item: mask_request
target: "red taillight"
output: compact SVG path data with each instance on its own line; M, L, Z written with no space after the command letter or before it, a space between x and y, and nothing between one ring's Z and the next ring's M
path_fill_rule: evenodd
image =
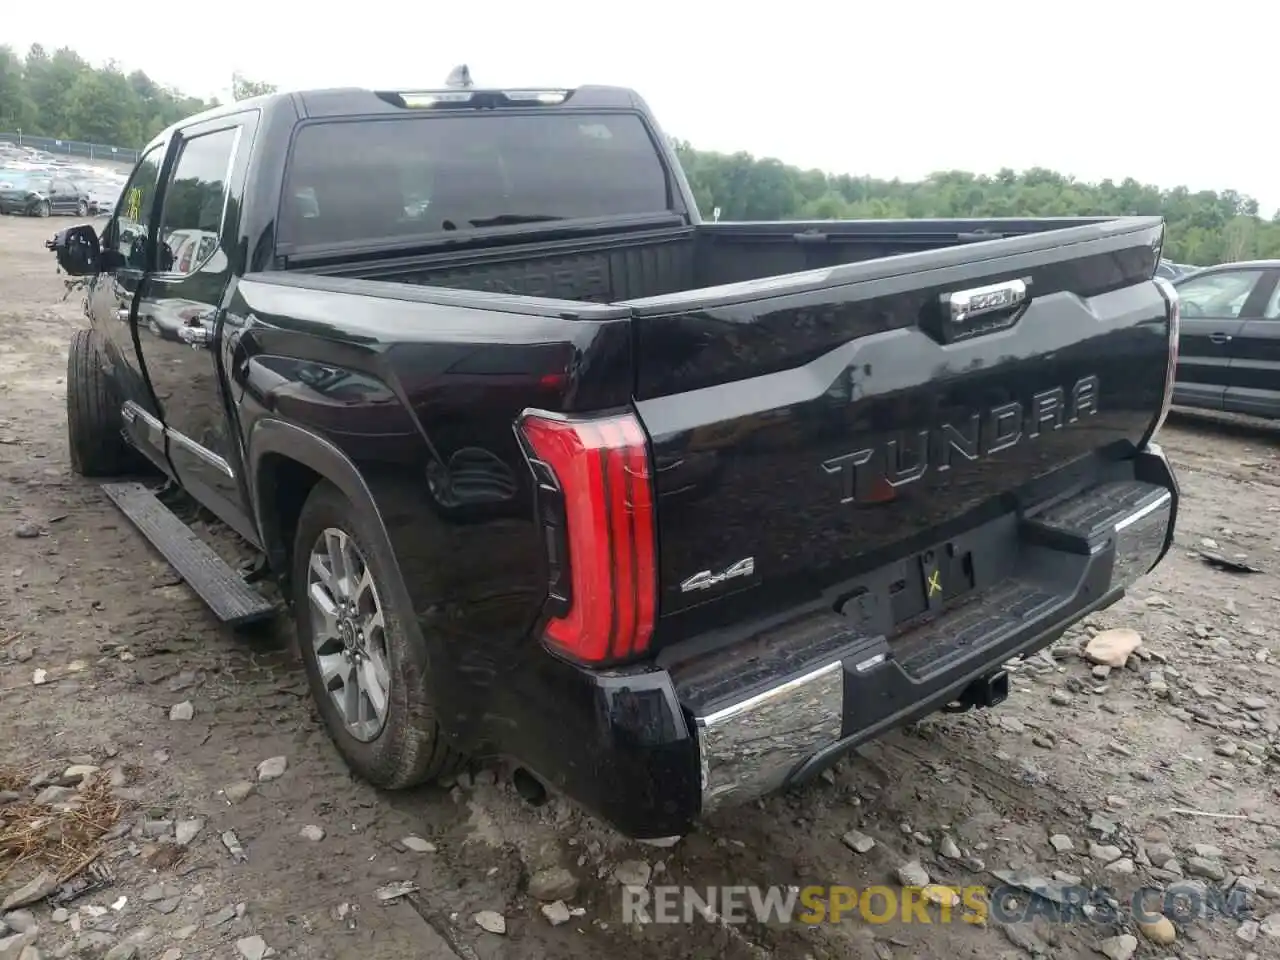
M639 654L648 649L656 616L656 554L652 481L644 434L635 416L628 414L588 420L565 420L529 413L521 419L520 428L530 447L538 476L541 520L546 528L549 550L556 554L559 539L568 557L552 557L553 579L551 594L562 606L548 620L544 633L547 641L578 660L597 664Z
M1155 282L1166 304L1169 323L1168 352L1164 394L1160 413L1147 437L1148 441L1155 436L1164 423L1171 407L1175 387L1180 335L1180 297L1175 287L1167 279L1156 277Z

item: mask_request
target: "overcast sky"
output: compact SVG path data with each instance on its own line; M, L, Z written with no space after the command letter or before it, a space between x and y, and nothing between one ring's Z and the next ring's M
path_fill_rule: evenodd
M1280 149L1276 50L1280 43L1280 4L1228 0L1192 5L1089 0L1053 4L991 0L912 2L908 0L798 0L788 4L685 0L584 0L443 2L288 0L225 0L189 5L103 7L88 0L63 0L53 17L42 3L9 4L2 39L22 52L35 40L50 48L68 45L96 64L111 58L194 95L227 97L232 70L288 88L359 85L383 90L439 86L453 65L467 62L478 85L565 86L599 82L635 87L647 99L667 132L707 149L747 152L830 171L915 179L939 169L995 170L1043 165L1088 180L1130 176L1165 187L1233 188L1256 197L1268 214L1280 204Z

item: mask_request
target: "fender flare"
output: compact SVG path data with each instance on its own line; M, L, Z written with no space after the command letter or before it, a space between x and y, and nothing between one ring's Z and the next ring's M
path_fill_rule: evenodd
M273 418L264 418L255 423L248 438L249 480L252 486L254 519L273 567L287 573L286 557L292 544L284 543L276 518L263 508L268 499L262 481L262 459L269 454L278 454L302 464L336 486L353 505L369 534L380 540L391 563L394 582L391 587L402 610L413 610L390 537L374 497L359 470L347 455L329 440L307 429Z

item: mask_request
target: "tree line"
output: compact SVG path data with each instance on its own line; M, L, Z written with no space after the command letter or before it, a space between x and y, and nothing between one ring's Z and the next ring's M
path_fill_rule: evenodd
M206 101L158 83L139 69L126 74L112 61L101 67L93 66L68 47L51 52L36 43L21 57L11 47L0 45L0 130L138 149L165 127L218 104L216 99ZM237 100L275 90L270 84L250 80L237 73L232 75L233 98Z
M1052 170L1033 168L1019 173L1006 168L990 176L961 171L938 172L921 181L891 180L802 169L771 159L757 159L746 153L722 154L697 150L679 140L675 146L704 216L719 208L723 220L1038 217L1160 215L1168 222L1164 256L1177 262L1201 266L1257 258L1280 258L1280 211L1269 219L1260 218L1257 200L1232 190L1189 190L1185 185L1166 190L1131 179L1085 183Z
M807 170L744 153L724 154L697 150L687 142L677 140L676 147L703 214L709 218L717 207L724 220L1022 217L1146 214L1163 216L1169 224L1165 255L1178 262L1201 265L1252 258L1280 257L1280 212L1269 220L1260 217L1257 201L1233 190L1162 189L1130 179L1089 183L1040 167L1020 172L1006 169L989 176L960 171L938 172L918 182ZM67 47L50 53L36 43L24 56L0 45L0 130L21 130L31 134L137 148L167 126L217 103L189 96L154 81L143 71L124 72L113 62L94 67ZM275 87L234 74L231 86L235 100L272 91Z

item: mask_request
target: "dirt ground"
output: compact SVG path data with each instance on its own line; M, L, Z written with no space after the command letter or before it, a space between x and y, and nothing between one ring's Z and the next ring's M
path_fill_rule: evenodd
M503 765L480 765L450 787L384 796L350 777L320 727L284 626L239 636L221 627L98 490L70 472L64 438L65 353L71 332L84 322L78 294L65 301L51 258L39 245L58 222L0 218L0 726L3 731L0 838L24 827L22 810L37 792L58 809L123 808L94 865L102 885L58 907L43 901L3 917L0 960L35 956L186 957L411 958L896 958L1137 957L1238 958L1280 955L1280 626L1276 623L1280 431L1231 421L1175 419L1162 436L1180 471L1184 499L1176 549L1132 597L1088 622L1049 654L1017 665L1011 699L994 711L935 718L876 743L807 788L717 817L672 848L630 843L556 798L536 809L518 799ZM624 924L615 869L661 884L894 885L906 863L918 860L937 884L996 885L1009 869L1111 889L1123 904L1141 885L1166 889L1179 878L1236 890L1243 911L1178 922L1169 944L1157 944L1103 901L1072 921L954 923L873 923L852 913L836 924L721 923L699 916L679 925ZM1103 680L1076 654L1090 631L1132 626L1146 638L1141 655ZM550 865L569 869L559 892L574 914L553 926L527 888ZM40 864L0 859L0 899L32 879ZM1235 573L1212 567L1198 551L1247 556L1260 573ZM396 881L413 881L416 891L380 904L377 891ZM254 784L262 760L286 759L284 775ZM474 918L482 910L505 917L505 935L486 932ZM228 534L202 529L220 550L234 551ZM63 854L76 855L70 826Z

